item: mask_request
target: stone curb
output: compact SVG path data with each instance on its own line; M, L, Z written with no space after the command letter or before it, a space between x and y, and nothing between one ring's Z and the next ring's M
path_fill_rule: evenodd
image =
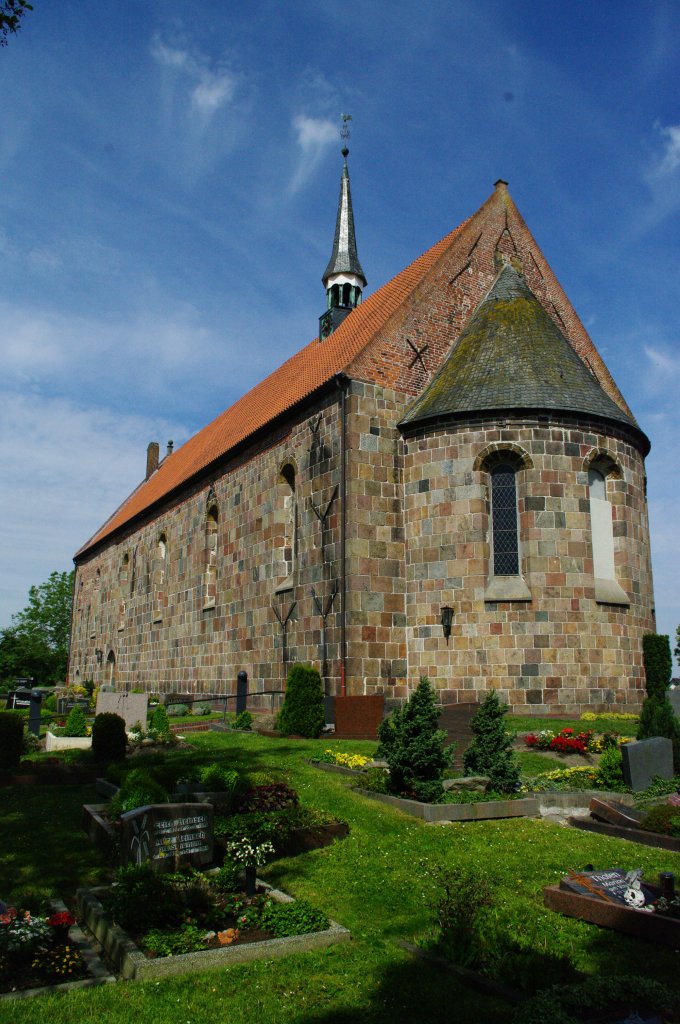
M328 930L303 935L272 939L261 942L205 950L174 956L148 959L125 932L108 917L96 895L103 889L88 890L80 888L77 893L79 914L102 946L122 978L129 980L144 980L188 973L220 966L224 967L253 960L279 958L290 954L309 951L348 941L351 937L349 930L331 920ZM292 897L258 880L257 885L266 889L277 902L294 902Z
M443 823L457 821L480 820L515 817L539 817L539 802L533 797L511 800L481 801L477 803L445 804L430 804L360 789L354 791L366 797L391 806L407 814L430 823Z

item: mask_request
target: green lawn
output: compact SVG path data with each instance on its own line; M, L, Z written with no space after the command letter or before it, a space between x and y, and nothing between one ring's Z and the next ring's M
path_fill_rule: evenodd
M680 856L531 819L463 823L441 827L428 826L353 792L347 777L318 771L305 761L323 747L372 753L375 743L350 741L296 741L238 734L198 734L190 740L195 757L223 757L247 770L275 769L297 789L303 801L350 822L350 837L332 847L273 863L261 874L295 896L304 896L352 931L352 941L346 945L283 960L223 968L185 978L149 983L128 983L32 1001L0 1004L0 1022L24 1022L128 1024L132 1019L151 1020L156 1024L202 1024L221 1019L234 1024L350 1024L385 1024L412 1019L439 1022L507 1024L509 1007L465 987L453 977L408 957L396 942L423 936L432 925L437 888L431 869L436 866L486 866L495 881L494 932L511 931L537 958L536 974L542 978L556 958L563 957L581 972L639 973L669 981L677 975L677 954L666 948L643 943L546 911L542 904L542 889L572 867L643 867L648 878L668 869L680 876ZM10 877L52 885L68 896L82 880L95 881L102 875L102 864L79 830L79 803L94 796L87 788L30 788L0 792L0 886Z

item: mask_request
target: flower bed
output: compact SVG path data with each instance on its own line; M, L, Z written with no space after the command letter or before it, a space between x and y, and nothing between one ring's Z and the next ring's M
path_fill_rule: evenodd
M256 895L251 898L239 893L217 894L213 904L202 913L193 907L193 914L185 914L184 920L176 920L173 928L164 927L149 929L143 935L126 932L117 924L101 902L108 902L112 889L78 890L79 914L102 945L120 975L127 979L145 979L186 973L258 959L270 959L346 941L351 937L349 931L308 905L258 881ZM209 883L200 882L204 892L210 893Z
M9 907L0 916L0 1000L32 997L47 992L94 986L114 980L90 947L81 929L61 901L52 901L53 912L48 916L35 915L25 910Z
M570 727L566 727L556 734L553 730L547 729L542 730L537 733L529 733L524 738L524 742L529 748L545 751L549 751L564 755L575 754L585 755L591 753L600 753L607 749L616 747L630 741L630 737L624 736L612 731L597 735L591 728L577 733Z

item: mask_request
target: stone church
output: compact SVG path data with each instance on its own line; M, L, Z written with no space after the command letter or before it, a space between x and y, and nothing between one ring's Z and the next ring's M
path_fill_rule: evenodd
M177 450L149 444L145 479L77 553L69 680L165 692L232 693L238 671L247 670L252 690L280 690L294 661L317 665L328 695L385 695L388 705L406 697L422 675L431 678L444 704L478 701L490 687L517 713L637 708L644 690L641 635L655 629L644 464L649 444L501 180L476 213L368 297L357 247L345 149L333 250L323 278L327 298L317 337Z

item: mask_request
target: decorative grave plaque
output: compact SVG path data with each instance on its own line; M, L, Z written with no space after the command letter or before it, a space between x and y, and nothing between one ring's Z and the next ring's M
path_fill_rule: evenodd
M659 737L627 743L621 746L623 774L625 783L630 787L633 792L638 792L647 788L656 776L666 779L673 779L673 757L672 740Z
M211 865L213 858L213 805L205 803L175 803L167 804L147 805L121 815L122 826L121 859L123 865L149 863L158 870L174 870L181 864L191 864L196 867Z
M561 879L559 888L583 895L594 896L607 902L638 908L644 907L647 902L652 902L655 897L654 891L640 883L641 870L626 872L618 868L614 868L596 872L592 871L570 872L569 876Z

